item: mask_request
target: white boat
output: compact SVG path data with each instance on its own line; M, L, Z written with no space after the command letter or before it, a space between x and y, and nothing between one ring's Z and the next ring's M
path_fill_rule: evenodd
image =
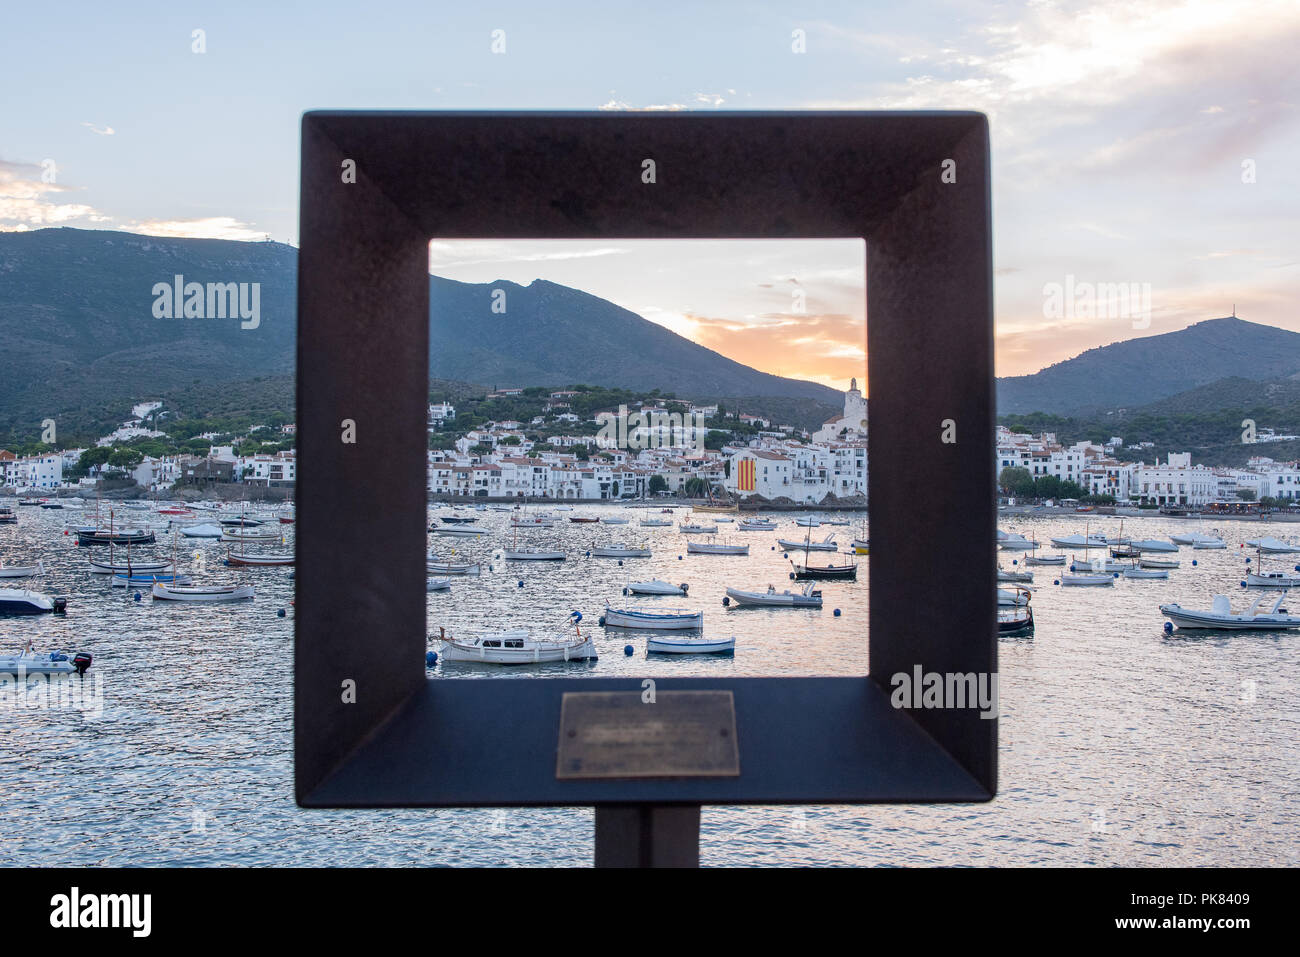
M485 529L478 529L466 527L453 527L441 526L433 530L435 534L444 537L479 537L486 536L489 532Z
M209 585L205 586L187 585L172 585L156 581L152 587L151 592L153 599L198 602L217 602L250 599L254 598L254 589L252 585Z
M767 520L757 519L755 520L743 520L737 526L738 531L766 531L773 530L777 527L777 523Z
M756 592L727 587L726 592L727 598L738 606L791 607L822 607L822 599L821 592L815 589L815 582L809 582L799 591L784 590L778 593L773 585L769 585L766 592Z
M1066 555L1045 555L1043 556L1031 555L1023 559L1026 565L1037 566L1062 566L1066 564Z
M1070 574L1062 574L1060 580L1062 586L1108 586L1113 585L1114 579L1112 575L1101 570L1101 560L1097 562L1071 564Z
M476 576L480 574L481 568L479 563L463 562L451 562L429 556L426 560L426 571L433 574L447 576L451 575Z
M1300 576L1294 576L1281 572L1267 572L1263 573L1247 572L1246 582L1249 587L1287 588L1300 587Z
M232 566L266 567L271 566L289 566L295 563L295 553L266 553L256 554L244 552L236 552L232 550L227 555L226 564Z
M1194 550L1220 549L1226 549L1226 542L1221 538L1210 536L1197 536L1195 541L1191 542Z
M223 530L218 524L207 522L186 526L181 526L179 529L180 534L187 537L196 538L222 538Z
M1109 544L1103 536L1093 535L1080 535L1073 535L1050 539L1053 545L1062 548L1105 548Z
M645 611L637 609L614 609L607 606L600 623L608 627L613 627L656 630L700 630L703 626L703 611L694 612L686 609L657 609L653 611Z
M997 532L998 546L1004 550L1017 551L1032 550L1038 546L1037 542L1026 538L1018 533L1008 533L999 529Z
M130 574L160 572L171 570L172 564L170 560L141 560L129 559L121 561L102 561L95 559L90 559L90 565L92 574L111 574L121 572Z
M624 589L625 594L640 595L665 595L682 596L686 595L689 587L686 583L676 585L660 580L652 580L639 582L630 582Z
M506 560L515 561L561 561L566 559L566 552L559 550L550 550L538 548L517 548L503 550L503 556Z
M821 524L820 518L809 516L796 519L795 524L802 527L819 527Z
M446 591L450 590L451 582L450 578L443 577L441 578L427 578L426 588L427 592Z
M695 524L683 524L679 526L680 531L685 534L716 534L717 530L717 525L710 526Z
M647 637L647 652L661 654L727 654L734 653L735 637L717 638L651 635Z
M997 571L997 580L1004 582L1027 583L1032 583L1033 579L1033 572L1005 570L999 567Z
M61 612L66 610L66 598L62 596L50 596L27 589L18 589L2 588L0 592L0 615L28 615L52 612Z
M1029 590L1024 588L1018 588L1013 591L998 588L997 591L997 604L1004 607L1011 606L1020 606L1029 604L1031 596Z
M35 565L19 566L0 566L0 578L7 579L21 578L44 574L44 569L43 562L39 561Z
M1146 569L1174 569L1180 567L1180 562L1176 560L1151 558L1141 557L1138 562L1140 567Z
M734 523L735 519L728 517L719 516L715 516L714 521L718 523L725 523L729 524Z
M642 519L639 524L643 527L668 527L672 525L671 520L657 519Z
M1169 571L1166 569L1151 569L1131 566L1124 569L1122 573L1124 578L1129 579L1169 579Z
M1262 554L1281 554L1300 553L1300 547L1270 536L1259 539L1247 540L1245 544L1250 547L1257 548Z
M279 543L283 541L283 535L278 531L268 532L264 530L245 530L233 528L227 528L222 531L221 537L222 541L231 542L270 542Z
M707 543L690 541L687 545L687 554L730 555L749 555L749 545L742 545L719 543Z
M833 552L838 550L834 534L828 534L821 542L803 542L781 538L777 538L777 544L787 550L812 551L828 551Z
M1135 540L1129 543L1134 548L1143 553L1176 553L1178 550L1178 546L1171 542L1159 540L1147 539L1149 540Z
M851 549L854 554L870 554L869 539L854 538L851 542Z
M1110 559L1098 559L1093 561L1077 560L1071 563L1069 570L1073 572L1119 572L1131 567L1130 562Z
M511 520L511 526L517 528L550 527L554 526L556 519L544 516L524 517L517 516Z
M629 523L629 519L625 517L606 517L601 519L602 524L617 525L625 525Z
M1262 610L1263 604L1272 596L1264 594L1255 599L1245 612L1238 614L1232 612L1229 597L1215 594L1210 611L1186 609L1175 603L1160 606L1160 610L1176 627L1185 629L1242 630L1284 630L1300 628L1300 618L1282 612L1282 603L1287 593L1284 589L1273 601L1267 610Z
M60 651L51 652L43 655L35 653L30 645L19 654L0 656L0 674L19 676L20 672L26 675L60 675L83 674L91 666L92 656L87 653L77 653L70 655L66 652Z
M188 575L169 573L162 573L129 575L124 573L114 574L111 583L112 587L129 587L147 585L151 586L157 582L179 585L188 585L193 583Z
M571 635L562 632L550 638L533 638L529 630L525 628L467 639L454 639L442 634L441 654L445 662L473 662L497 664L525 664L593 660L599 657L591 637L582 635L577 625L581 615L570 615L570 620L574 622L575 633Z
M592 557L627 558L649 558L652 554L651 549L615 544L593 547L590 553Z

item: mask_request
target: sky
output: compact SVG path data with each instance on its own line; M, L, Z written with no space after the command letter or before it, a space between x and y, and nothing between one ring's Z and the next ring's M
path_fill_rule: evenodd
M335 3L78 3L9 5L0 37L0 231L62 225L171 235L296 242L299 118L308 109L976 109L989 114L992 135L997 373L1026 374L1100 344L1171 331L1227 314L1299 331L1300 253L1300 3L1129 0L893 3ZM599 294L767 371L838 382L861 338L850 321L856 300L837 279L862 253L783 254L781 263L720 242L678 282L636 281L636 274L663 268L663 253L622 252L555 260L539 245L481 272L482 253L431 249L454 278L531 280L528 271ZM797 363L773 329L781 283L819 285ZM1129 283L1148 307L1104 313L1052 308L1051 289ZM496 30L504 31L505 52L492 52Z

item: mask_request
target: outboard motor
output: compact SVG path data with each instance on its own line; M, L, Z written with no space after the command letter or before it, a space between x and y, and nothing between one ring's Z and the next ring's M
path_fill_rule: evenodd
M687 583L681 583L679 587L680 587L684 596L687 592L689 587Z
M52 599L53 607L53 612L58 613L66 613L67 603L67 596L56 596Z
M78 675L84 675L91 665L93 656L88 653L80 652L75 654L72 660L73 664L77 671Z

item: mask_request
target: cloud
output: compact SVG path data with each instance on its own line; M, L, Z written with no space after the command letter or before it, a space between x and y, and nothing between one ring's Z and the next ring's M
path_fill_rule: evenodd
M519 244L467 240L452 243L435 241L429 243L429 267L431 271L468 266L498 264L513 264L521 262L552 262L629 254L630 249L620 247L603 247L584 249L572 249L536 250L536 246L544 243L530 244L536 251L524 251Z
M57 180L57 166L47 159L44 163L24 163L0 160L0 231L25 231L29 229L69 224L80 221L88 224L105 222L110 220L88 204L57 201L61 195L78 191L69 185L42 181L43 176Z
M596 108L602 111L682 111L690 109L687 105L677 103L650 105L639 107L633 106L625 101L612 99Z
M155 236L183 238L205 238L246 241L257 241L267 238L264 231L228 216L193 219L160 220L152 219L127 223L119 226L121 230Z
M866 366L865 328L861 319L842 313L763 313L741 317L708 316L687 312L680 317L689 329L688 337L699 344L739 362L772 374L821 382L836 388L844 388L848 378L864 378Z
M98 135L108 136L115 135L115 130L108 126L100 127L93 123L87 121L82 123L81 125L88 128L94 133Z

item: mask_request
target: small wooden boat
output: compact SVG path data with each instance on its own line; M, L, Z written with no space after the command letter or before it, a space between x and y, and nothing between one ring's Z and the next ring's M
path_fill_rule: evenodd
M84 674L90 667L93 659L89 653L80 652L70 655L62 650L41 655L34 652L30 645L17 655L0 656L0 674L13 675L59 675Z
M1021 636L1032 633L1034 629L1033 613L1030 605L1031 595L1028 589L1023 589L1025 599L1022 603L1006 605L999 603L996 613L997 625L997 635L1002 636Z
M769 520L757 519L753 520L744 520L737 524L737 530L742 531L767 531L777 529L777 524Z
M717 525L708 526L697 524L692 524L686 523L679 526L680 532L684 534L716 534L717 530Z
M5 588L0 590L0 615L31 615L54 612L62 612L66 610L67 600L65 596L51 596L25 589L13 589Z
M427 592L449 591L451 584L450 578L444 577L439 578L427 578L426 585Z
M1197 536L1195 541L1191 542L1194 550L1200 550L1223 549L1227 547L1225 541L1221 538L1213 536Z
M598 657L594 643L590 637L581 634L578 624L581 620L580 614L576 613L570 616L576 632L571 636L564 631L551 638L534 638L526 628L467 639L452 639L440 628L441 654L444 662L465 662L510 665L594 660Z
M1150 569L1130 566L1122 570L1122 574L1125 579L1147 580L1162 579L1168 580L1170 572L1166 569Z
M1026 565L1037 566L1061 566L1066 564L1066 555L1045 555L1043 556L1031 555L1023 559Z
M295 562L295 553L269 553L255 554L230 550L227 555L226 564L230 566L247 566L254 567L277 566L292 566Z
M443 537L482 537L488 535L488 530L453 526L451 527L437 527L429 529L436 534Z
M777 544L786 550L791 551L797 550L802 551L826 551L833 552L838 551L838 546L835 541L834 533L827 535L821 542L801 542L781 538L777 538Z
M624 589L624 594L653 596L657 595L662 596L686 596L689 586L685 583L675 585L659 580L650 580L652 581L630 582Z
M869 539L854 538L851 542L851 549L854 554L864 555L870 553Z
M447 576L451 575L464 576L478 576L481 570L479 563L464 562L462 563L446 561L429 557L431 558L426 558L426 571L433 574Z
M592 557L625 558L649 558L652 554L651 549L617 544L593 547L590 553Z
M797 580L856 580L858 567L856 564L844 565L829 564L824 566L819 566L808 564L799 564L792 562L793 570L793 577Z
M659 519L643 519L639 522L642 527L670 527L673 523L669 520Z
M97 529L93 531L88 531L80 527L77 532L78 536L78 545L86 546L91 545L132 545L153 544L156 540L155 534L152 530L134 529L117 531L106 529Z
M279 516L278 520L280 524L294 524L296 521L296 517L292 516Z
M717 638L651 635L647 637L647 652L654 654L733 654L735 647L735 637Z
M1300 628L1300 617L1287 614L1281 607L1287 593L1284 589L1266 610L1262 610L1263 604L1270 596L1266 594L1257 597L1244 613L1236 614L1232 612L1230 599L1222 594L1214 596L1210 610L1204 611L1184 608L1176 603L1161 605L1159 610L1179 629L1229 630L1262 630L1273 631Z
M777 592L774 585L769 585L766 592L756 592L727 587L724 604L734 603L741 607L822 607L822 596L820 591L814 590L813 583L809 582L801 591L795 592L788 590Z
M18 506L38 507L42 504L42 500L38 498L24 498L17 501Z
M162 515L184 517L192 516L196 513L187 508L178 506L166 506L158 509L158 514Z
M1028 604L1031 596L1030 590L1021 586L1016 586L1012 589L997 589L997 605L1002 606L1016 606Z
M61 502L53 501L44 501L40 504L40 508L50 510L61 510L65 507Z
M144 560L128 558L120 561L111 560L105 561L91 559L89 563L91 574L102 574L125 573L129 574L150 573L160 573L172 569L172 562L168 560Z
M703 626L703 611L693 612L686 609L657 609L653 611L645 611L638 609L614 609L607 606L600 622L603 626L636 629L659 630L700 630Z
M43 562L39 561L34 565L20 566L0 566L0 579L11 579L29 577L37 575L44 574L44 569Z
M151 585L158 582L162 582L167 584L184 585L192 584L191 578L185 574L165 573L140 574L114 573L111 583L112 587L123 587Z
M1114 579L1110 574L1095 572L1083 572L1079 573L1063 574L1060 580L1062 586L1113 586Z
M1025 571L1015 571L1005 570L999 567L997 571L997 580L1001 582L1032 583L1033 579L1033 573Z
M283 534L277 531L266 532L259 530L246 530L234 528L225 528L221 534L222 541L245 542L283 542Z
M223 518L219 520L222 526L233 527L255 527L264 524L261 520L254 519L242 515L235 518Z
M625 517L606 517L600 520L603 524L616 525L625 525L629 523L629 519Z
M1141 568L1148 569L1174 569L1180 567L1180 561L1171 559L1161 559L1142 557L1138 563Z
M503 556L506 560L515 561L562 561L566 559L566 553L561 550L550 550L538 548L516 548L503 550Z
M173 585L156 581L151 588L152 597L157 600L169 600L195 602L219 602L252 599L254 595L253 585L209 585L205 586L187 585Z
M568 520L572 523L599 523L600 519L596 517L590 517L570 516Z
M728 555L749 555L749 546L723 543L707 543L690 541L687 545L687 554Z
M1125 544L1116 546L1110 548L1110 555L1115 558L1133 558L1141 555L1142 550L1136 546L1131 544Z
M1290 575L1284 572L1264 572L1248 572L1246 578L1247 587L1284 588L1300 587L1300 576Z
M17 524L18 520L17 514L9 507L0 507L0 524Z

